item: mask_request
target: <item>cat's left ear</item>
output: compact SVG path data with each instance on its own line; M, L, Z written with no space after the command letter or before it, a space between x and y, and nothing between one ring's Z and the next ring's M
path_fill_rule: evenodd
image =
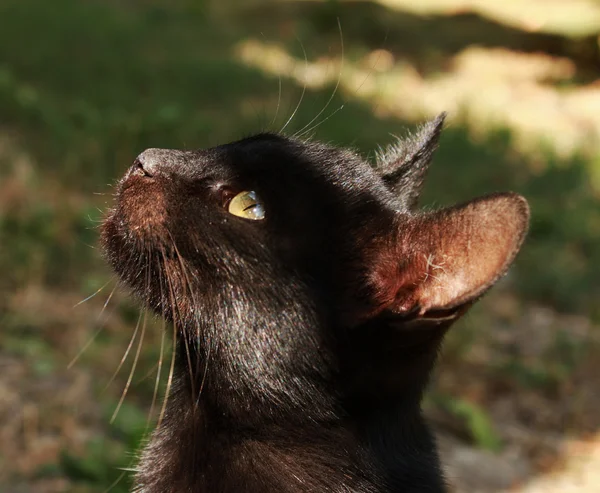
M387 313L427 319L442 314L461 315L461 308L467 306L478 298L504 274L514 259L522 243L528 227L529 208L525 199L517 194L505 193L479 198L462 205L419 216L397 213L392 231L384 233L374 241L368 254L369 275L368 282L372 306L376 306L375 313Z
M377 169L388 189L392 191L398 198L403 201L407 209L412 209L416 204L422 188L423 182L434 152L437 148L446 115L446 113L442 113L434 119L421 126L414 135L400 140L377 158Z

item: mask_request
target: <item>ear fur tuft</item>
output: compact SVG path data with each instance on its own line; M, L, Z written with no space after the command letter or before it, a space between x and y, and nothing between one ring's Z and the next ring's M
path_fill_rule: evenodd
M423 182L434 152L437 148L446 115L444 111L434 119L421 126L415 134L405 139L401 139L389 148L378 160L378 169L383 179L391 191L402 200L406 208L410 210L415 207L422 188Z

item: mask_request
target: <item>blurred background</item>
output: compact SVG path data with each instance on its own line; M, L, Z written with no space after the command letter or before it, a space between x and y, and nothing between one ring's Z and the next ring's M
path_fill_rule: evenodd
M440 206L496 190L514 190L528 197L533 211L530 236L511 273L450 333L425 407L438 433L450 481L458 492L600 492L600 2L593 0L374 0L370 1L168 0L1 0L0 9L0 490L7 493L29 493L129 491L128 468L146 429L158 373L160 390L165 384L169 340L160 366L161 323L150 323L143 338L133 334L141 313L104 264L97 247L98 225L111 200L112 186L137 155L147 147L197 148L219 144L262 130L300 131L336 145L351 146L372 159L376 149L444 110L451 115L425 189L424 206Z

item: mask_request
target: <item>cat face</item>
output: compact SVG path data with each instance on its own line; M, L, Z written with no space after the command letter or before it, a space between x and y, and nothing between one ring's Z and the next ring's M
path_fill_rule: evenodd
M266 134L204 151L189 151L150 149L141 154L119 184L117 204L104 225L103 238L111 262L128 283L161 310L170 306L156 281L160 278L159 271L169 272L168 280L178 292L185 289L182 268L199 281L205 292L221 293L228 287L258 291L262 284L307 283L331 286L332 282L327 276L344 270L334 265L352 260L354 243L369 222L393 219L395 209L403 208L370 165L351 152ZM238 201L251 204L246 217ZM144 269L150 269L151 276L140 275ZM260 218L253 215L258 207Z
M288 376L326 373L331 338L376 320L396 328L446 326L458 317L505 272L519 249L526 231L529 213L526 200L512 193L489 195L452 208L426 213L415 210L422 183L441 131L444 115L440 115L409 139L399 142L380 157L375 168L351 151L266 133L208 150L188 151L149 149L141 154L119 184L116 204L103 225L102 240L110 262L124 281L132 287L146 304L172 321L201 354L209 346L221 355L226 381L249 382L248 388L260 387L262 394L274 399ZM311 386L304 381L295 389L300 393Z

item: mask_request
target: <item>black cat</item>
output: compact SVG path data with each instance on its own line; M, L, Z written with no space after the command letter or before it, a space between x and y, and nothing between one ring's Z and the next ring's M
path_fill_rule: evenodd
M120 183L116 204L103 225L102 241L111 265L149 307L174 323L178 334L176 369L164 419L142 454L134 490L145 493L226 492L442 492L446 490L433 438L421 416L420 401L446 329L478 298L503 275L517 253L526 232L529 214L526 200L512 193L493 194L447 209L430 212L416 211L417 198L445 118L442 114L409 139L399 142L379 158L376 169L351 151L272 134L263 134L211 149L195 151L149 149L141 154Z

